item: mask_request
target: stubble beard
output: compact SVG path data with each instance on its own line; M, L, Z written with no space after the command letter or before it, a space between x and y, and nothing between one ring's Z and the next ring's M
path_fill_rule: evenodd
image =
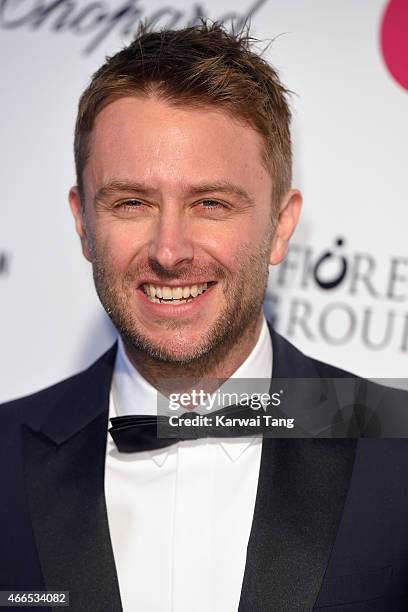
M122 338L127 348L136 359L144 358L149 361L150 365L167 366L183 370L183 374L193 376L211 371L226 358L235 345L247 334L256 329L261 312L267 284L269 256L272 232L270 230L255 252L250 250L249 245L243 245L237 257L241 262L237 271L233 276L220 266L201 268L198 277L221 280L226 303L216 320L203 335L200 343L188 348L184 354L175 354L167 347L151 340L142 330L132 308L138 273L130 269L119 283L117 275L107 264L109 258L106 254L99 255L96 248L93 248L93 273L96 291L103 306ZM167 320L163 319L163 326L173 331L175 336L183 337L183 321ZM193 278L191 271L185 269L179 273L161 270L167 279Z

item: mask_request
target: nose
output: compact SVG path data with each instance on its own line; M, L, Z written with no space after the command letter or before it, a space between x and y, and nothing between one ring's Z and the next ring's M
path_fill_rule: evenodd
M187 220L183 212L179 207L169 205L162 208L158 217L153 231L153 235L149 247L149 257L158 263L162 268L169 269L176 267L181 263L185 263L193 260L193 244L192 237L189 233Z

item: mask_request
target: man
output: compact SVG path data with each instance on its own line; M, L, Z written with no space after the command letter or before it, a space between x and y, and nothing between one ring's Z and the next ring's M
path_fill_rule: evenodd
M290 116L287 93L273 68L251 49L246 36L231 36L218 25L191 27L179 31L141 32L135 42L105 62L81 98L75 134L76 186L68 194L84 256L92 263L98 297L120 333L119 342L86 371L30 397L1 406L2 461L0 462L5 503L1 506L1 589L10 591L70 591L70 609L76 612L188 610L217 612L406 610L408 449L404 441L245 436L172 440L173 444L147 446L133 415L155 415L157 390L165 392L166 382L182 377L196 379L286 379L319 380L318 392L303 395L297 437L315 432L320 437L329 426L356 424L357 390L351 400L351 422L338 417L337 404L320 399L335 386L321 381L352 376L306 357L267 326L261 311L269 267L282 261L299 216L302 195L291 187ZM337 411L318 429L303 427L317 405Z

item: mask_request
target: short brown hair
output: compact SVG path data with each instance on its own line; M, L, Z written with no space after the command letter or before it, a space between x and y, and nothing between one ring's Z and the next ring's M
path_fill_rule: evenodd
M287 100L289 92L282 84L275 69L251 49L255 40L245 30L237 34L230 33L219 23L204 23L178 30L149 31L141 25L135 39L125 48L106 60L105 64L94 74L89 85L80 98L75 134L74 150L77 179L80 193L83 198L82 174L88 158L88 141L97 114L110 100L128 95L145 96L154 96L172 103L186 106L213 106L247 122L263 136L265 141L264 160L273 180L273 204L278 205L285 191L290 187L292 163L290 129L291 115Z

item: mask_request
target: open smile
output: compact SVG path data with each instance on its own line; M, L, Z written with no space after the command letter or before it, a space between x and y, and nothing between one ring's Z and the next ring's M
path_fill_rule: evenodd
M212 281L207 281L207 282L188 285L180 285L174 286L145 283L140 286L140 288L151 302L159 304L175 306L188 303L194 300L208 290L208 289L216 283Z

